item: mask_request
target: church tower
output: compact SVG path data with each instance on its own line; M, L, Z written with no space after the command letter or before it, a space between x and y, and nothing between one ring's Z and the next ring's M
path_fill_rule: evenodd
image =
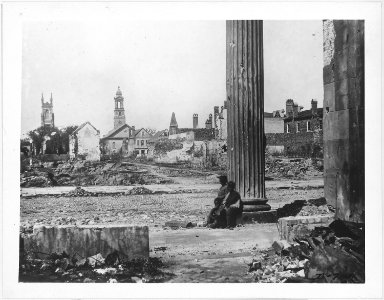
M119 86L118 89L116 93L116 97L114 98L115 102L114 117L114 129L118 128L125 124L126 124L125 113L124 107L123 102L124 104L124 99L121 91Z
M41 126L47 126L54 127L54 122L53 103L53 99L52 94L51 92L50 102L44 102L44 98L42 93L41 102L42 106L41 121Z
M178 124L176 120L175 114L173 111L172 113L169 129L169 135L177 134L178 132Z

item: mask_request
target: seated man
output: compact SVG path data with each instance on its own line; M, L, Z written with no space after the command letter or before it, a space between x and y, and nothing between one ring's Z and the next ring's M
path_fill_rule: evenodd
M232 228L236 226L236 218L240 215L242 214L243 206L240 195L239 193L235 191L235 182L231 181L229 181L227 186L227 190L228 192L223 202L224 208L225 208L226 216L227 228Z
M226 216L224 208L222 204L222 200L218 199L217 197L214 201L214 203L215 207L211 210L207 218L207 226L211 228L225 228L226 226Z
M218 195L216 199L220 199L221 201L222 202L225 197L227 193L227 186L228 180L226 175L222 175L218 176L221 186L218 192Z

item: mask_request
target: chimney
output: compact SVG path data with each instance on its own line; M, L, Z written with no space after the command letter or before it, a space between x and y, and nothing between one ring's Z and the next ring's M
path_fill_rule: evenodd
M193 129L197 129L198 127L198 114L194 113L196 114L193 114Z
M298 116L298 104L296 103L294 103L293 108L293 116L294 118Z
M293 117L293 109L294 101L292 99L288 99L286 102L286 116L289 117Z
M317 100L313 99L311 101L311 107L312 115L316 115L317 113Z

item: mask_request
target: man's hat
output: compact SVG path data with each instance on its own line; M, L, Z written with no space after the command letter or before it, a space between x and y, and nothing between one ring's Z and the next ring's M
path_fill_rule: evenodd
M227 175L220 175L216 177L220 179L225 179L227 182L228 178L227 180Z

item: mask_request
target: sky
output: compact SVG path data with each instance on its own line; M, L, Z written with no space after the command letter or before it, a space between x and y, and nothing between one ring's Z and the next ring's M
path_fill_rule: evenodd
M40 126L41 94L47 102L52 91L56 127L79 125L88 120L104 134L113 129L114 96L119 85L123 94L127 125L159 129L168 128L172 112L175 112L179 127L192 127L192 114L199 113L199 126L203 127L209 113L213 113L213 106L222 106L226 98L225 61L225 21L178 21L72 22L28 22L23 25L22 90L21 132L25 133ZM317 99L321 108L323 97L322 74L322 21L264 21L264 87L265 111L270 112L285 108L285 100L291 98L308 110L312 99Z

